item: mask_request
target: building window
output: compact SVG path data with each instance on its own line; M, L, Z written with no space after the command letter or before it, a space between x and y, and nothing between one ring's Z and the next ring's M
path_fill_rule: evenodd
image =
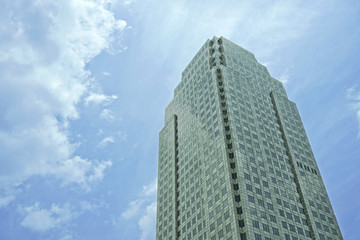
M247 240L246 233L240 233L241 240Z
M218 235L219 239L223 238L224 234L222 228L218 233Z
M272 230L273 230L273 234L277 236L279 236L279 230L277 228L273 227Z
M262 240L262 238L260 234L255 233L255 240Z
M289 227L292 232L296 232L295 226L293 224L289 224Z
M270 232L269 225L263 223L262 226L263 226L263 230L267 232Z
M210 226L210 231L216 230L215 229L215 223L211 223Z
M226 225L225 230L226 228L226 233L232 232L231 231L231 223L230 223Z
M270 214L270 218L271 222L272 222L276 223L277 221L276 222L276 217Z

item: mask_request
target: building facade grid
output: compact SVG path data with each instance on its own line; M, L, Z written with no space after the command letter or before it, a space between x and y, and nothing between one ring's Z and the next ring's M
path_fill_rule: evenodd
M241 240L248 239L264 240L273 239L323 239L328 240L343 239L341 234L295 103L288 100L285 90L281 82L271 77L266 68L257 62L253 54L224 38L208 39L183 72L181 81L174 91L174 98L165 110L165 125L159 135L158 190L156 239L196 239L200 240L211 239Z

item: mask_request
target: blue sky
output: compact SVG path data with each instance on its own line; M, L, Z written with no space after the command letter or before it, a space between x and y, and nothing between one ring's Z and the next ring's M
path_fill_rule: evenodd
M356 1L205 1L175 0L171 1L127 0L28 1L24 0L10 1L0 0L0 142L0 239L77 239L81 240L104 239L155 239L156 186L157 170L158 134L163 125L164 109L173 96L173 90L179 82L182 71L205 41L213 36L223 36L254 53L259 62L267 66L271 75L284 83L290 100L296 102L345 240L360 240L358 228L360 224L360 135L359 131L360 117L360 3Z

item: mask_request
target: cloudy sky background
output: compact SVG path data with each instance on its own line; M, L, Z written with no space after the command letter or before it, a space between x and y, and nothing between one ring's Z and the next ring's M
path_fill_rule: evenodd
M223 36L254 53L259 62L267 66L271 75L284 83L290 99L297 104L344 237L350 240L360 239L358 228L360 224L360 133L359 129L360 119L360 3L354 0L342 1L241 1L133 0L68 0L60 1L40 0L32 1L20 0L12 1L0 0L0 113L0 239L77 239L81 240L104 239L155 239L156 186L157 170L158 133L162 128L165 108L172 98L174 89L179 82L182 71L205 41L213 36Z

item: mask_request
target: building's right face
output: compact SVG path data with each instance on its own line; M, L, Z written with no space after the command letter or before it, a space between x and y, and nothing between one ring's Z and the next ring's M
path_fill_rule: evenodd
M183 73L182 80L176 89L174 98L166 110L165 125L160 133L159 154L157 217L157 240L174 239L223 239L227 240L246 239L266 240L271 239L342 239L341 234L295 104L288 100L282 84L270 76L266 68L257 62L251 53L223 38L215 38L211 41L207 41L188 66Z

